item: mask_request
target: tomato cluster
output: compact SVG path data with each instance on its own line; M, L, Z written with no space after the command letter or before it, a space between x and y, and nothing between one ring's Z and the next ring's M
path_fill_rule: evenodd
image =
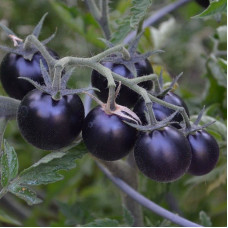
M200 129L190 132L187 137L179 130L181 128L180 124L183 120L183 116L179 113L174 116L172 120L174 122L171 126L167 126L147 132L134 132L133 127L127 127L116 115L108 115L100 108L95 108L89 113L84 122L82 133L84 141L88 149L94 156L107 161L112 161L122 158L132 150L134 150L134 155L136 163L140 171L150 178L157 181L164 182L169 182L178 179L187 172L194 175L202 175L211 171L216 164L219 156L219 149L216 140L208 133L204 130ZM135 105L133 110L141 120L142 124L146 125L148 122L145 115L146 107L144 100L140 99L129 89L124 87L120 93L117 100L130 108L133 104ZM97 94L100 99L106 100L108 95L106 78L95 71L92 71L92 84L101 90ZM156 120L161 121L170 116L175 111L157 103L153 103L152 107ZM184 101L176 94L169 92L164 95L157 98L174 105L179 106L184 108L189 117L189 111ZM124 77L130 78L126 68L120 64L115 64L104 62L103 65L114 71ZM144 64L141 71L137 67L139 77L141 76L140 72L142 72L146 75L152 72L151 68L147 67L147 72ZM145 89L151 85L144 86Z
M182 128L183 116L179 113L176 114L171 121L175 123L144 131L138 131L131 125L127 124L140 117L142 125L148 125L148 121L145 114L147 108L144 101L137 93L123 85L115 102L121 104L116 106L117 111L107 112L105 104L94 108L90 112L84 119L84 106L79 96L75 94L61 96L57 100L49 93L36 89L26 81L17 79L22 76L31 79L42 85L44 82L41 72L40 65L40 60L43 60L45 69L48 71L48 67L45 61L39 52L35 52L31 61L27 60L22 56L12 53L7 54L2 62L0 70L0 78L4 89L12 98L22 99L17 114L17 120L20 131L23 137L30 143L38 148L45 150L58 150L71 144L79 135L82 131L82 138L89 151L93 156L106 161L112 161L120 159L133 152L137 166L142 173L154 180L162 182L168 182L176 180L188 172L193 175L203 175L211 171L216 164L219 156L219 148L215 139L208 133L204 130L200 128L190 131L185 135ZM105 77L93 70L91 77L92 85L101 91L95 93L103 102L107 102L108 94L107 81ZM189 117L189 111L186 104L179 96L170 91L156 96L161 100L173 105L183 107ZM133 74L125 65L106 61L101 64L106 67L125 78L134 78ZM152 110L155 116L156 120L162 122L173 114L173 110L155 102L152 105ZM134 63L138 77L151 74L153 70L148 60L144 59ZM148 90L152 89L152 82L150 81L138 84ZM49 50L50 54L56 58L58 58L57 54ZM133 113L129 108L133 108Z

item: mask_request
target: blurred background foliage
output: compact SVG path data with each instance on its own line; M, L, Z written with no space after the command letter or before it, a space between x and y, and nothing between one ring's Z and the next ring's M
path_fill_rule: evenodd
M166 16L153 26L147 28L140 42L139 47L140 52L156 49L163 49L166 53L150 57L150 60L157 74L163 68L166 82L179 73L184 71L184 75L180 80L176 92L184 98L188 106L193 120L202 108L206 104L206 115L201 122L215 119L218 121L207 130L215 136L219 143L221 152L219 161L215 169L207 175L200 177L194 177L187 174L178 181L168 184L158 183L140 175L140 192L158 204L195 222L208 226L226 226L227 222L226 155L226 61L226 17L205 19L191 19L204 10L198 4L193 1ZM59 182L36 188L40 196L45 199L43 203L37 206L29 207L23 202L8 193L0 202L0 225L47 226L77 226L90 223L96 219L96 223L89 225L100 224L98 219L108 218L102 221L115 226L119 224L127 225L123 215L119 191L102 173L90 157L86 154L81 160L77 161L77 167L71 171L63 172L65 179ZM20 38L24 38L32 31L33 27L39 20L45 12L49 13L44 25L40 38L42 40L49 36L57 27L57 37L48 45L62 56L91 56L104 50L105 46L98 38L103 36L99 26L88 11L83 1L79 0L29 0L0 0L0 22L10 27ZM47 153L37 149L25 142L18 132L16 121L11 121L8 125L5 136L10 144L14 146L19 158L20 170L28 167ZM117 20L127 13L132 1L115 0L111 2L110 7L111 12L110 16L112 30L115 31L118 27ZM77 88L88 86L90 79L91 70L84 68L76 68L69 86ZM144 221L146 226L175 226L169 222L143 208L144 214ZM149 16L167 4L174 1L168 0L154 0ZM0 44L5 45L13 45L4 33L0 31ZM0 50L0 60L6 54ZM6 95L2 89L0 84L0 95Z

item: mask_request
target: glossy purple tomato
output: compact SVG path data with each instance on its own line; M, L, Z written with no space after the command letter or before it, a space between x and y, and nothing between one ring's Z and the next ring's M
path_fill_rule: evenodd
M29 92L36 88L30 83L22 79L17 79L20 77L25 77L33 80L39 83L40 84L44 84L43 76L42 76L40 68L40 61L41 59L46 69L48 70L48 68L47 64L45 60L39 52L38 52L36 53L35 53L31 61L24 59L23 56L17 54L11 53L6 54L2 61L0 68L0 79L3 87L6 92L9 96L20 100ZM53 51L49 49L48 48L49 53L55 58L57 59L59 58L57 54Z
M140 133L135 145L134 154L136 163L140 171L147 176L152 179L156 181L163 182L170 182L175 180L183 176L188 169L191 162L191 150L188 141L183 134L173 127L168 126L161 129L150 132L144 133Z
M188 172L193 175L203 175L209 173L215 166L218 160L219 156L219 147L215 139L208 133L204 130L200 130L193 133L194 134L189 134L187 138L188 138L191 147L192 155L192 160Z
M101 91L99 92L95 91L95 92L99 99L103 101L104 102L106 102L108 97L108 91L107 82L106 78L97 72L98 71L93 70L92 73L91 82L92 80L92 86L99 89ZM129 108L133 107L136 103L139 97L139 95L124 85L122 85L121 88L120 92L116 100L117 104L118 104L129 107ZM103 62L102 65L108 68L112 71L126 78L134 78L133 74L123 65L119 64L115 64L110 62ZM137 77L148 75L153 73L153 70L150 63L146 58L144 61L142 61L135 63L135 65L137 72ZM152 83L151 81L147 81L139 84L140 86L146 88L144 89L150 90L152 87Z
M166 118L172 114L175 111L157 103L153 103L153 109L155 116L158 121L160 121ZM169 92L161 99L165 101L167 101L166 102L177 106L184 107L188 116L189 116L189 111L186 104L185 103L179 96L174 93L170 92ZM140 99L136 104L133 111L136 113L142 122L143 125L146 125L147 123L146 117L144 112L146 111L146 106L144 100ZM180 122L183 120L183 119L180 113L178 113L173 119L173 121ZM178 127L176 123L174 126L177 127Z
M27 94L23 99L18 109L17 118L19 129L23 137L31 144L38 148L45 150L57 150L67 146L74 141L81 131L83 123L84 117L84 107L82 102L78 95L68 95L64 96L58 101L52 99L50 95L35 89Z
M82 132L82 136L86 146L91 154L100 159L108 161L112 161L120 159L127 155L133 148L136 138L137 131L133 128L126 124L122 121L121 117L113 114L109 115L104 112L100 106L97 107L90 111L86 117L84 121Z

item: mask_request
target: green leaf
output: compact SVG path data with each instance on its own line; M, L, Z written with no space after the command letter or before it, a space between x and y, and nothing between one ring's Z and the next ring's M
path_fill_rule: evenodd
M216 58L215 58L209 58L207 64L208 69L209 69L213 76L217 81L218 85L222 86L226 88L227 86L227 82L226 84L227 80L226 73L224 69L224 68L221 67L221 60L219 65L217 58L216 60Z
M219 66L223 69L226 74L227 72L227 61L221 58L218 58L218 62Z
M127 34L131 32L132 28L130 26L130 18L129 16L125 16L123 20L119 20L117 21L118 27L117 29L116 27L116 31L112 33L112 35L111 42L116 44L121 42L127 35Z
M63 179L63 175L59 174L60 169L61 170L68 170L74 168L76 165L75 160L82 157L87 151L86 150L84 145L81 145L81 148L78 146L73 150L66 152L53 152L47 155L37 162L30 167L21 172L18 179L17 178L17 183L21 184L30 185L38 185L52 183Z
M4 187L6 187L13 178L15 178L18 172L18 162L17 155L13 147L9 146L9 145L5 139L4 141L3 154L1 158L1 185Z
M8 191L20 198L24 200L30 205L37 204L42 202L42 200L38 198L36 192L29 188L28 185L38 185L52 183L63 179L63 175L57 173L61 170L67 170L71 169L75 167L75 159L80 158L86 153L86 150L84 144L80 144L73 150L66 152L54 152L49 154L41 159L30 167L22 171L17 178L14 179L8 186Z
M194 18L198 19L199 18L205 18L213 16L217 14L219 14L226 13L227 9L227 0L216 0L212 2L211 2L208 8L205 10L200 14L193 17Z
M11 225L18 226L22 226L22 224L17 220L9 215L4 211L1 209L0 210L0 222L6 223Z
M114 33L113 32L111 42L117 44L115 43L120 43L127 35L129 33L134 29L136 29L138 24L142 21L146 14L148 10L152 3L152 0L132 0L132 7L130 10L130 14L126 15L123 19L117 21L118 27Z
M21 186L17 184L13 183L11 184L10 184L8 188L9 192L10 192L20 198L26 201L28 205L32 205L41 203L42 201L42 200L38 198L36 192L26 186Z
M138 24L143 20L146 14L152 3L152 0L132 0L132 3L133 5L130 11L131 12L130 25L133 29L137 29Z
M105 219L97 219L92 222L88 223L84 225L81 226L83 227L117 227L119 224L120 223L116 220L111 219L107 218L103 218Z
M130 211L123 205L123 215L125 223L130 227L132 227L134 223L134 218Z
M226 106L226 90L225 85L222 86L218 84L217 78L216 80L213 73L208 66L208 72L203 76L207 78L206 82L206 86L204 91L203 92L202 99L201 103L207 106L208 106L218 102L219 106L217 113L225 118L226 116L227 109ZM221 77L221 81L222 83L222 79Z
M199 216L200 221L202 226L209 227L213 226L212 225L211 219L210 218L204 211L200 211Z

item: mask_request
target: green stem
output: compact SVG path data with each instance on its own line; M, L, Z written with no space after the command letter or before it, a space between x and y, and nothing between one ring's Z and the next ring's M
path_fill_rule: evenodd
M108 20L108 0L102 0L101 6L101 10L97 7L96 2L93 0L85 0L86 3L89 10L93 16L100 26L103 32L106 39L109 40L111 37L111 33Z
M184 108L179 106L174 105L164 101L150 94L149 95L149 96L152 101L162 105L173 110L178 111L180 112L183 118L187 128L190 128L191 126L190 121L186 112Z
M106 0L102 0L101 17L100 24L103 31L107 40L110 40L111 36L111 31L109 26L108 13L108 2L110 1Z
M114 86L109 86L109 93L107 103L107 108L108 112L110 110L115 110L115 104L116 94L115 89L116 85Z
M113 78L117 81L121 81L121 83L125 85L139 94L144 98L146 104L148 104L152 101L157 103L174 110L177 111L179 111L183 117L184 120L187 128L190 128L191 125L187 114L184 108L179 106L174 105L164 101L150 94L143 88L139 86L134 84L131 79L128 79L121 76L113 72L112 71ZM153 116L152 114L150 117ZM152 108L151 110L153 110Z
M110 70L99 63L102 59L116 52L122 52L124 56L129 54L127 50L122 46L118 45L90 58L66 57L59 60L56 60L51 57L53 60L52 64L56 63L55 64L56 74L58 70L60 73L66 67L82 66L86 66L91 68L97 71L105 77L107 78L108 83L108 87L113 89L115 86L115 81L113 80L120 81L124 85L128 87L133 90L144 98L146 104L150 106L150 103L155 102L164 106L170 108L174 110L178 110L182 115L185 122L187 129L191 126L186 112L184 108L166 102L150 94L143 88L135 84L135 79L130 79L122 77L122 76L110 71ZM33 36L31 35L26 38L27 42L25 42L25 47L27 43L32 46L33 41L40 52L48 57L49 53L47 52L45 47ZM153 109L148 110L150 114L150 118L152 123L156 123L156 119L154 117ZM113 91L110 91L110 104L113 104L115 97ZM58 84L58 80L56 80L56 84Z
M153 108L153 104L151 101L150 103L146 103L146 105L149 117L149 124L152 125L156 125L157 121L155 117L155 116L152 106Z
M158 93L159 95L161 91L161 87L159 81L157 74L156 77L153 81L154 87L154 91L157 96Z
M99 62L106 57L117 52L121 52L123 54L123 58L126 59L130 59L130 55L127 49L122 45L117 45L117 46L110 48L101 53L98 54L90 58L87 58L91 61L94 61Z
M138 77L131 79L131 82L134 84L138 84L145 81L149 81L153 80L157 78L157 75L155 74L150 74L150 75Z
M17 100L13 98L8 97L0 96L0 118L13 119L17 118L16 117L17 111L20 104L20 100Z
M61 98L60 95L59 90L60 92L61 86L61 82L62 68L60 67L56 67L54 72L54 76L52 84L52 87L56 93L53 98L56 100L59 100Z

